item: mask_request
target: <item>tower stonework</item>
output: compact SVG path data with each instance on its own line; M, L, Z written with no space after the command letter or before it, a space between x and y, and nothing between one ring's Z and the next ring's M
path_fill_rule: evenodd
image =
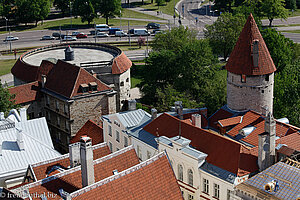
M276 70L275 66L269 52L251 13L244 27L234 48L226 65L227 75L227 106L231 109L237 111L253 110L260 113L264 112L262 108L267 106L272 113L273 105L274 70L275 72Z

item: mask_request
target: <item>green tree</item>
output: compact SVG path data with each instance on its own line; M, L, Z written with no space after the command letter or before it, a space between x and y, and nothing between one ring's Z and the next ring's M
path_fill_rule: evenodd
M297 9L296 0L285 0L285 5L286 3L285 8L292 10L293 10Z
M215 54L222 54L225 60L230 54L239 36L245 22L245 19L243 15L239 14L234 16L230 13L222 13L220 17L211 25L206 26L206 30L204 31L205 35L205 38L209 39L210 44Z
M31 22L35 22L36 27L38 22L39 21L44 20L48 15L50 11L50 4L49 0L18 0L16 1L17 11L17 18L19 22L27 23Z
M72 5L73 1L67 0L54 0L53 4L57 9L61 10L61 11L64 17L67 13L71 12L70 11L70 1Z
M274 98L274 116L277 118L287 117L290 121L290 123L296 126L300 127L300 60L297 60L294 64L288 65L279 73L275 75Z
M267 46L274 63L276 67L278 72L281 71L295 59L294 44L290 39L286 38L285 37L285 36L278 32L274 29L268 28L269 29L262 30L261 33Z
M97 8L100 13L106 20L106 24L108 25L109 18L114 17L116 15L118 16L120 12L121 8L121 0L99 0L99 2L97 4Z
M74 13L79 16L81 17L81 21L83 22L87 21L89 25L91 25L90 24L96 16L96 14L93 6L91 0L75 0L74 3Z
M214 1L215 5L215 8L219 10L219 11L226 12L230 12L232 11L232 7L234 2L234 0L216 0Z
M284 0L263 0L262 3L262 8L263 16L267 17L269 21L269 27L273 26L272 25L272 21L276 18L286 19L288 15L287 11L284 6Z
M8 90L5 86L3 86L0 80L0 110L1 112L5 112L7 114L11 109L18 108L19 106L15 104L15 99L14 101L15 95L10 94Z
M250 14L250 12L253 16L258 26L261 26L261 19L263 15L262 14L262 8L261 10L262 4L262 0L244 0L244 1L240 3L236 9L234 10L234 14L240 14L244 15L245 19L247 19Z

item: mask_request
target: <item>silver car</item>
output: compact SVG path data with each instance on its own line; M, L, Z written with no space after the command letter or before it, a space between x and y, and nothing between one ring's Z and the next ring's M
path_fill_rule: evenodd
M108 34L106 33L101 32L97 32L97 35L93 37L95 38L96 37L108 37Z
M19 38L17 37L12 36L8 36L3 40L6 41L10 41L19 40Z
M48 35L46 35L42 37L41 40L54 40L55 38L55 37Z
M77 39L77 38L73 36L67 35L68 36L64 36L63 41L76 41Z

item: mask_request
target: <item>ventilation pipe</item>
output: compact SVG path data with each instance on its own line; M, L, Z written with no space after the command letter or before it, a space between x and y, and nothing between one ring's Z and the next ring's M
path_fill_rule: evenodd
M20 150L23 151L24 149L24 141L23 137L22 130L16 130L17 138L17 143Z
M197 127L201 128L201 115L199 114L193 114L192 117L192 125L196 126Z
M131 111L136 110L136 100L134 99L130 100L128 100L128 110Z
M152 108L151 111L151 119L153 120L157 118L157 110L154 108Z
M19 110L20 114L21 121L27 121L27 119L26 108L22 108Z

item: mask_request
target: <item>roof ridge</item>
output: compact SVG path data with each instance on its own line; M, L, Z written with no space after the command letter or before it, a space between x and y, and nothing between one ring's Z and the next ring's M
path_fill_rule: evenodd
M76 84L78 81L82 68L80 67L79 66L79 71L78 71L76 79L73 85L73 87L70 97L71 99L73 96Z
M36 82L40 82L37 80L35 81L34 81L20 85L15 86L8 89L12 89L18 87L25 86L36 83Z
M81 166L77 166L66 170L62 172L37 181L38 182L31 183L20 187L20 189L31 188L39 185L44 184L51 181L64 176L80 170L81 170ZM93 160L93 164L95 165L110 159L126 152L135 148L131 145L118 151L110 154L106 156Z
M131 167L115 175L113 175L97 182L88 186L78 190L70 194L71 198L72 198L76 197L80 195L96 188L103 185L115 180L119 178L129 174L142 168L156 161L160 158L164 156L168 156L167 155L164 151L155 156L134 166Z

